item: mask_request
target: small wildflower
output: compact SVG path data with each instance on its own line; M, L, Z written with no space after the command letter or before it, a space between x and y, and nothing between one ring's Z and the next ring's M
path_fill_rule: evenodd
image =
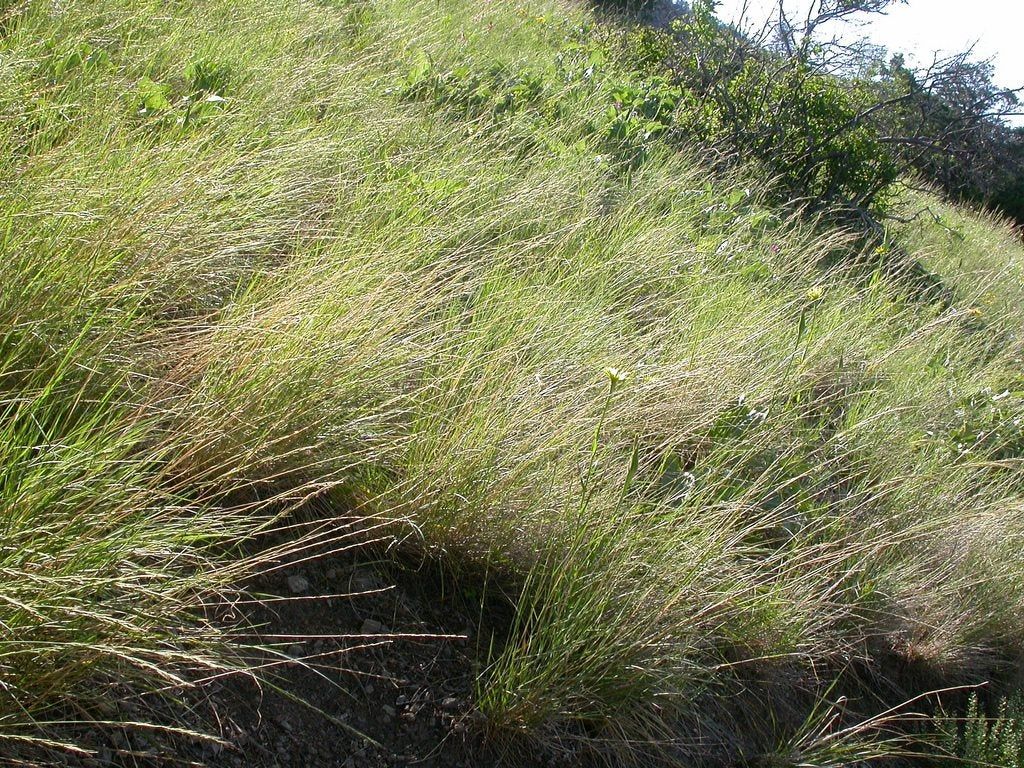
M816 302L821 300L824 295L824 290L819 286L814 286L807 290L805 297L808 302Z
M617 386L627 380L629 376L628 373L616 367L611 366L604 368L604 373L609 379L611 391L615 390Z

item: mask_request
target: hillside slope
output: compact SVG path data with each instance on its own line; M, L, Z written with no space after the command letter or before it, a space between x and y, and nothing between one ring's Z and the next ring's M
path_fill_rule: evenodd
M903 714L960 707L968 689L915 699L933 690L985 684L998 695L1020 688L1024 658L1024 518L1021 513L1024 388L1021 377L1024 245L1006 225L914 192L904 194L905 219L882 245L766 202L764 179L712 174L699 147L670 146L634 102L653 87L617 65L589 12L571 4L353 0L85 0L0 3L0 386L3 392L0 564L0 752L60 764L84 749L68 721L118 729L110 701L139 694L130 728L158 736L199 726L176 708L198 681L228 676L263 660L235 610L266 574L325 550L421 568L439 606L471 621L468 742L492 763L560 754L570 763L836 765L928 747L896 737L935 730ZM115 749L100 760L172 760Z

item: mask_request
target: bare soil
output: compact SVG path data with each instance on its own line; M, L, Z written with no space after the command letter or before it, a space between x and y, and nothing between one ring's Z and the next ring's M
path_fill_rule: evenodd
M219 735L221 744L143 728L83 726L70 736L94 754L87 756L0 757L0 765L53 764L85 768L166 768L170 766L208 766L214 768L375 768L379 766L413 766L459 768L505 764L500 753L485 745L471 705L478 639L470 600L446 587L436 564L413 568L361 561L346 555L318 559L277 571L248 586L261 600L239 606L251 645L271 648L260 654L261 676L231 675L205 684L184 703L194 719L194 728ZM108 716L111 721L140 721L145 710L152 722L152 702L112 694ZM181 725L179 711L166 720Z

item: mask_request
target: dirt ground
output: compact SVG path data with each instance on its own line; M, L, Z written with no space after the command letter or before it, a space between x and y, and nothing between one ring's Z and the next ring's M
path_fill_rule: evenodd
M446 588L435 565L416 568L360 562L346 555L326 558L283 569L249 586L263 601L240 606L251 644L272 647L274 653L262 654L263 680L237 674L206 684L186 703L197 725L220 735L222 745L141 728L84 727L73 737L95 754L90 757L62 756L55 762L77 768L201 766L212 768L373 768L380 766L415 766L451 768L505 764L500 754L483 745L471 705L477 638L468 600ZM135 720L142 705L111 696L110 720ZM32 758L8 763L33 766Z
M368 768L372 766L414 765L460 768L475 765L471 707L474 629L455 599L442 600L434 578L415 572L404 572L348 562L328 561L284 571L254 589L272 597L247 618L260 628L260 642L275 646L287 659L268 658L270 685L237 678L220 687L216 709L229 715L220 727L232 748L207 747L193 757L213 768L263 767Z

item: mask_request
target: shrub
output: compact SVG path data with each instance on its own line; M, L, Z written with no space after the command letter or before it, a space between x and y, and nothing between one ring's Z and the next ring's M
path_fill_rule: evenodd
M1001 768L1022 768L1024 764L1024 698L1020 694L999 700L995 718L988 718L976 694L971 694L965 716L957 731L955 739L955 754L966 765L986 765ZM952 733L946 737L952 741Z
M623 33L618 50L639 70L655 73L681 90L681 101L675 115L675 136L717 148L728 164L758 163L775 181L776 194L785 200L804 199L819 207L834 206L862 209L878 204L882 193L897 177L898 167L875 130L859 122L863 95L849 84L820 71L801 57L772 53L717 22L712 2L697 2L689 15L674 22L666 33L644 28Z

